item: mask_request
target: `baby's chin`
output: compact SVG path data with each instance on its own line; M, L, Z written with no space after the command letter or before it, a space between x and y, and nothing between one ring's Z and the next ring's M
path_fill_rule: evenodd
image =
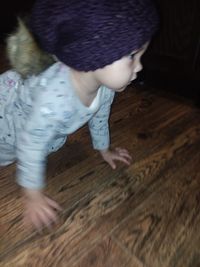
M125 90L131 83L133 81L130 82L126 85L120 88L114 90L117 92L121 92Z
M137 75L135 75L128 84L120 88L114 90L117 92L121 92L125 90L127 86L129 86L132 82L134 80L137 78Z
M124 86L124 87L113 89L112 90L116 92L121 92L125 90L127 86Z

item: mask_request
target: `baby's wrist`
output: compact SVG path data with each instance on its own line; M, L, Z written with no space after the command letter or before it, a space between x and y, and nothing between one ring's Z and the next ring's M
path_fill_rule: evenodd
M43 194L41 189L33 189L22 187L22 192L25 197L29 199L35 199L37 198Z
M102 154L102 155L107 153L109 150L109 148L101 150L98 151Z
M107 149L101 150L99 151L101 155L104 159L109 155L110 150L108 147Z

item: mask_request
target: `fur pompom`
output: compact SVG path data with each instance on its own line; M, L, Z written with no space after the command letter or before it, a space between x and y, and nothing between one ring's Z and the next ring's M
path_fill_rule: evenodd
M7 39L7 50L8 58L13 69L17 71L22 77L24 79L32 75L37 75L39 74L55 62L52 55L46 53L40 48L31 32L28 29L24 22L20 19L18 19L18 26L15 32L10 35Z

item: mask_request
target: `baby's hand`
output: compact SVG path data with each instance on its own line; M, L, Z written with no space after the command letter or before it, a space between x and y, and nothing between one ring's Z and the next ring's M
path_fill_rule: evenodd
M116 168L115 160L120 161L126 164L126 165L130 165L132 160L132 158L127 150L122 148L116 148L113 151L108 149L106 150L101 150L100 153L105 161L114 169Z
M52 223L56 223L58 220L57 211L58 211L62 210L60 206L53 200L44 195L40 190L24 189L25 200L25 204L24 219L25 224L33 224L34 227L40 232L41 232L42 227L47 226L49 229Z

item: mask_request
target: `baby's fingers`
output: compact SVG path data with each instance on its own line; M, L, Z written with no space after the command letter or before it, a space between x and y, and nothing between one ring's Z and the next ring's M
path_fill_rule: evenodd
M121 156L125 157L130 160L132 160L132 158L128 151L128 150L121 148L116 148L115 151Z
M46 200L48 204L56 210L60 211L64 210L62 208L58 203L51 199L47 197L45 197Z
M111 158L110 158L106 160L109 165L110 165L112 169L116 169L116 165L113 159Z
M58 220L58 217L56 211L55 211L51 208L50 207L45 209L43 214L42 215L46 217L44 217L45 221L44 221L47 226L51 224L50 223L54 222L55 224Z
M52 223L57 221L57 217L55 212L52 212L47 209L43 210L41 210L36 213L37 214L32 214L31 219L30 217L31 222L36 229L41 235L42 231L42 230L45 226L51 229L51 225Z
M132 157L128 154L123 152L120 152L119 155L120 156L124 158L126 158L130 163L132 161Z
M40 214L40 219L43 227L44 226L45 226L49 228L50 230L51 228L52 223L56 223L58 220L57 214L53 211L49 209L47 209Z
M121 156L117 155L116 154L113 158L113 160L121 161L122 162L127 165L131 165L130 164L129 160L128 160L125 158Z
M30 217L28 219L30 224L31 223L33 227L34 225L34 227L40 234L42 233L43 223L39 215L35 213L34 214L30 214Z

